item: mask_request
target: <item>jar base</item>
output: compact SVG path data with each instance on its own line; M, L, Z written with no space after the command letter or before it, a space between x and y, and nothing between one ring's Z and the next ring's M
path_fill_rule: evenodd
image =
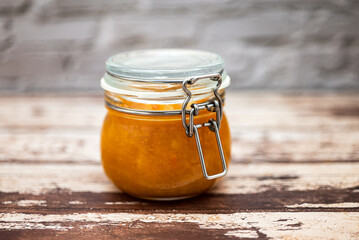
M196 195L191 195L180 197L157 197L159 198L155 197L146 197L134 196L134 197L146 200L157 201L173 201L182 200L195 197L201 194L194 194Z

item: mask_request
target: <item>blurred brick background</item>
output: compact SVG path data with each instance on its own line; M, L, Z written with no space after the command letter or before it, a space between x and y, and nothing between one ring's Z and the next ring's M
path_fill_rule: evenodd
M226 68L233 78L232 89L297 89L301 90L320 89L359 89L359 0L234 0L230 1L204 0L102 0L0 0L0 93L39 92L55 91L60 92L74 92L83 91L100 92L99 80L104 71L104 61L112 54L133 49L170 47L193 48L213 51L223 56L226 62Z

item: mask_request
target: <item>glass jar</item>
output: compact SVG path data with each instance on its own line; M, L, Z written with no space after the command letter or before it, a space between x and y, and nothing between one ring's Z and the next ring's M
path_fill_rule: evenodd
M223 61L221 57L215 54L203 51L176 49L155 49L134 51L122 53L109 58L106 63L106 72L100 83L105 92L105 103L108 111L103 124L101 143L102 164L106 174L117 187L127 194L140 198L155 200L175 200L195 196L208 190L218 179L226 174L230 158L230 151L231 141L229 128L226 117L223 113L223 103L225 95L225 88L229 85L230 80L223 68Z

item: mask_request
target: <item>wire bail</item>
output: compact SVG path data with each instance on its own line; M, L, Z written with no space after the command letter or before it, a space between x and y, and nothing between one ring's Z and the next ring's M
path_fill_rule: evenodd
M223 101L218 91L222 83L222 78L221 71L220 73L190 77L185 79L182 84L182 88L187 95L187 96L183 103L181 112L182 116L182 124L186 132L186 135L191 138L195 134L195 138L198 152L202 169L203 175L207 180L212 180L224 176L227 172L227 168L219 133L220 126L223 115ZM221 160L222 167L223 171L220 173L212 175L208 175L206 167L198 131L200 127L207 127L214 132L216 137L217 145ZM187 85L192 85L198 81L204 79L209 79L218 82L213 90L213 93L216 99L208 103L203 103L197 104L193 103L190 110L187 110L187 106L191 99L192 95L191 91L187 87ZM194 116L198 115L200 111L206 109L209 111L216 112L216 120L211 119L207 122L202 124L194 125ZM186 115L189 114L189 122L187 125Z

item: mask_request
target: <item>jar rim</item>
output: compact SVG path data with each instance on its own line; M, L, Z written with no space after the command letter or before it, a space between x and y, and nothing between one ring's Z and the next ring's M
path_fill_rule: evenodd
M151 98L172 97L185 96L185 94L182 89L182 88L175 89L172 91L165 91L164 89L165 94L162 93L164 92L152 91L138 91L140 90L135 91L131 88L121 87L117 87L113 84L109 84L108 80L109 76L106 77L108 78L103 77L102 79L101 77L101 87L106 91L118 94L132 96L136 95L138 97ZM215 85L212 85L214 86L203 88L200 87L198 88L191 89L192 94L197 95L206 93L211 92ZM219 89L220 90L224 89L230 85L231 79L230 81L230 76L226 75L224 79L223 78L222 83Z
M223 71L224 63L222 58L217 54L205 51L188 49L148 49L146 50L138 50L125 52L117 54L109 58L106 62L106 69L108 74L114 77L138 82L167 83L180 83L186 78L199 75L205 75L213 73L217 73Z

